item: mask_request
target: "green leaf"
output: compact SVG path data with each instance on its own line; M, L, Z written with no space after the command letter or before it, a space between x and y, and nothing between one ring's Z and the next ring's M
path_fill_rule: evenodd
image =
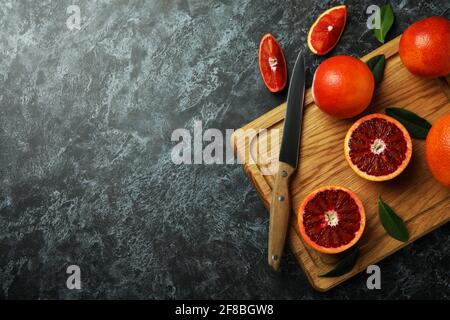
M334 269L322 275L319 275L319 277L337 277L345 274L351 271L356 263L357 260L359 255L359 248L355 246L349 253L338 262Z
M378 85L381 81L383 77L385 66L385 58L384 53L380 55L374 56L373 58L369 59L366 63L370 69L373 75L375 80L375 84Z
M394 21L394 14L392 8L390 4L386 4L381 7L380 12L380 18L381 22L380 29L374 28L375 36L381 43L385 43L385 38L388 32L392 26Z
M386 108L386 114L394 118L403 124L412 137L416 139L426 139L428 133L432 125L426 120L414 113L405 109L392 107L393 108Z
M405 224L401 218L397 215L391 207L384 202L380 196L378 200L379 215L382 224L388 234L394 238L398 240L403 242L407 242L409 238L409 234Z

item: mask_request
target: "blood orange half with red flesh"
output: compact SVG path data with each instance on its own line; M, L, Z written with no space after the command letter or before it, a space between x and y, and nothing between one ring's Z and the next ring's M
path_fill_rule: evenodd
M342 252L353 246L360 238L364 230L365 224L365 211L361 201L352 191L343 187L335 186L328 186L317 189L307 196L300 207L298 213L298 221L300 233L305 243L322 253L333 254Z
M262 78L267 88L272 92L279 92L285 88L287 80L287 70L285 58L281 47L276 39L270 33L263 36L260 42L259 51L259 66Z
M383 114L371 114L360 119L352 125L347 134L345 139L344 146L345 156L349 164L354 171L363 178L373 181L383 181L392 179L399 175L406 167L410 161L412 153L412 143L411 138L408 132L402 124L393 118Z
M345 5L341 5L329 9L319 16L311 27L308 34L308 46L313 53L319 55L324 55L331 51L337 44L344 30L346 22L347 10Z

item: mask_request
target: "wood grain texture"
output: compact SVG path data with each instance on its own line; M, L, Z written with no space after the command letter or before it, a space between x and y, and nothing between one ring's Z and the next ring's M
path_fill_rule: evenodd
M287 237L290 247L314 288L320 291L326 291L365 269L369 265L374 264L450 220L450 190L443 187L435 181L426 166L424 151L424 141L414 140L412 159L407 169L395 180L384 182L372 182L362 179L353 172L345 160L343 149L344 138L347 131L356 119L342 120L333 119L320 111L314 103L309 89L305 96L305 111L298 171L292 176L290 189L293 210L296 210L308 193L321 186L328 185L339 185L349 188L359 195L365 207L367 216L366 229L359 243L361 253L357 263L351 273L335 278L321 278L317 276L333 269L336 259L328 259L305 245L299 235L296 214L292 217ZM450 95L449 76L445 79L423 79L410 74L402 64L398 55L399 36L362 58L363 62L378 54L386 54L386 66L384 78L375 93L372 103L364 114L379 112L384 113L384 108L392 106L403 107L420 115L432 123L445 114L450 112ZM264 203L265 207L269 209L274 181L274 175L277 171L279 150L286 104L282 104L235 132L231 139L236 154ZM411 240L407 243L400 242L388 236L379 221L377 206L377 199L379 195L394 208L407 224Z
M279 162L278 171L276 175L274 188L273 188L270 212L269 234L268 241L268 263L275 271L279 268L283 254L290 216L292 211L291 204L291 200L289 186L291 177L295 171L295 168L284 162Z

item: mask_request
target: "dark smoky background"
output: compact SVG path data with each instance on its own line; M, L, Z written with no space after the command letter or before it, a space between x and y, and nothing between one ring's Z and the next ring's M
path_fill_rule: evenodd
M310 85L314 70L323 59L308 53L305 38L311 24L324 10L344 1L197 0L143 1L12 1L0 0L0 297L41 299L110 298L254 298L258 299L449 298L449 225L444 226L381 262L382 290L368 291L364 272L325 294L314 291L290 252L286 253L281 272L273 273L266 264L268 214L240 165L174 165L171 160L171 133L178 128L192 129L195 121L201 121L204 128L237 129L285 100L286 92L270 94L261 80L257 60L258 45L263 34L269 32L276 36L284 50L290 71L300 50L307 52L308 80ZM345 1L349 8L347 26L337 47L329 55L344 54L362 56L380 45L366 25L368 6L386 1L365 1ZM391 0L396 19L387 40L400 34L410 23L427 16L443 14L450 5L450 1ZM66 268L73 264L81 267L82 290L68 290ZM66 25L67 7L73 4L80 7L81 30L69 30Z

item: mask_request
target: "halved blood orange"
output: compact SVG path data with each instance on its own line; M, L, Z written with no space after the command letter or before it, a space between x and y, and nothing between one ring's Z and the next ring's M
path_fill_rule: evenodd
M265 34L260 42L259 49L259 66L262 78L267 88L272 92L279 92L285 88L287 80L287 70L285 58L281 47L275 37L270 34Z
M348 189L338 186L326 186L318 189L309 194L302 203L298 211L298 222L300 233L305 243L320 252L330 254L340 253L350 248L360 239L365 227L365 211L362 203L355 193Z
M412 153L412 143L411 138L408 132L402 124L393 118L383 114L372 114L361 118L351 126L345 138L344 146L345 156L350 166L359 176L372 181L383 181L392 179L399 175L406 167L410 161Z
M327 10L319 16L311 27L309 31L307 40L309 49L315 54L320 55L324 55L331 51L337 44L342 34L345 27L346 21L347 10L345 5L340 5Z

